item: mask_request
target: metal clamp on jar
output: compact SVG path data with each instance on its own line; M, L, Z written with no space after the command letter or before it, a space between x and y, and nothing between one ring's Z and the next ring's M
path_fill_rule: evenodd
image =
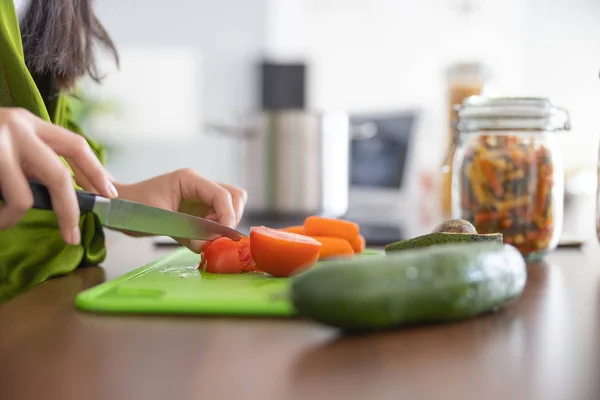
M570 129L569 115L565 109L555 106L546 98L490 98L474 96L465 100L459 110L459 140L453 165L452 188L452 214L454 218L461 218L472 222L480 233L503 233L505 243L515 245L528 260L540 259L548 252L556 248L562 230L564 191L564 170L561 154L555 142L557 131Z

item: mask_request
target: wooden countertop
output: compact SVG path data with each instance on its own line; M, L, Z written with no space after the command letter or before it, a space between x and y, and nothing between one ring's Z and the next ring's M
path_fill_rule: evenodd
M74 308L73 299L79 291L122 274L172 250L154 249L148 239L133 239L111 234L108 239L109 256L103 268L95 267L83 268L68 276L51 280L0 307L0 399L12 400L33 399L128 399L215 399L462 399L600 399L600 252L594 242L583 251L566 249L555 252L544 263L528 265L528 285L523 295L509 308L495 314L453 324L401 329L364 336L342 337L334 330L302 320L274 319L131 316L106 316L81 313Z

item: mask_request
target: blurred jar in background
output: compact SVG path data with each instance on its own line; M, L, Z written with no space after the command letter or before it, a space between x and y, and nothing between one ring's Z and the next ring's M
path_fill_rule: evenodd
M596 231L594 219L590 218L590 213L595 207L596 199L597 179L596 166L580 165L565 171L564 224L561 240L563 240L567 243L585 243L594 237L594 232Z
M563 227L564 182L564 170L561 151L557 144L556 132L570 129L569 115L565 109L556 106L544 98L489 98L476 96L466 99L459 111L459 139L454 158L452 186L452 217L464 219L471 222L480 234L493 233L503 233L504 242L515 246L529 260L537 260L556 247Z
M598 156L597 173L596 204L596 232L599 243L600 241L600 151L599 149Z
M452 168L453 160L457 142L458 134L456 127L458 121L457 106L461 105L465 99L469 97L483 94L485 86L489 83L491 75L489 69L481 63L471 62L473 63L459 63L452 65L448 68L446 73L447 87L448 131L445 155L441 172L441 212L444 219L450 218L451 212L451 190Z

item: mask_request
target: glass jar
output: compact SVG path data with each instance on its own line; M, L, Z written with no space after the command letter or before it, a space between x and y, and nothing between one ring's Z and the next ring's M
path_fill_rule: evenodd
M596 191L597 189L596 204L596 228L597 238L600 243L600 150L599 148L598 154L597 175L597 186Z
M564 170L561 154L556 143L556 131L571 129L568 112L544 98L490 98L475 96L465 100L459 110L459 139L453 164L452 191L452 217L468 220L474 225L479 233L503 233L505 243L515 245L528 260L538 260L556 247L562 230L564 191Z
M476 95L481 95L485 86L490 78L490 71L485 65L474 62L472 63L460 63L450 66L446 72L447 88L447 95L448 129L446 145L446 149L441 171L441 183L442 187L441 196L441 207L442 215L446 218L450 216L451 212L451 188L452 166L457 140L457 136L458 132L456 126L458 116L457 111L457 106L463 103L466 98Z

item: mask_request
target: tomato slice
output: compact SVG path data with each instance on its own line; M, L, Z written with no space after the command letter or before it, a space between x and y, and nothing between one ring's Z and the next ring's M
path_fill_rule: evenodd
M289 276L313 265L317 262L322 245L320 242L307 236L264 227L252 227L250 234L250 249L252 257L259 269L274 276L281 277Z
M241 273L241 266L238 249L234 241L225 237L220 237L205 246L201 261L201 266L205 266L205 271L210 273L229 274Z
M250 251L250 239L247 237L235 242L228 238L222 237L211 242L207 242L203 247L203 251L201 254L201 260L198 268L203 269L211 273L224 273L228 274L246 272L263 272L257 268Z
M263 272L257 268L254 260L252 257L250 249L250 238L245 237L235 243L237 247L242 272Z

